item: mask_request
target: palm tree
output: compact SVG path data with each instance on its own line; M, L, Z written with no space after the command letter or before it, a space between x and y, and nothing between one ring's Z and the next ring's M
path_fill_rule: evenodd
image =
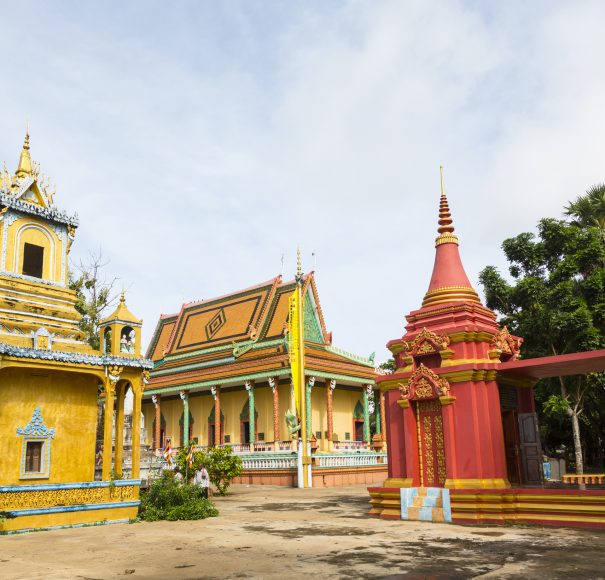
M568 204L565 209L565 214L573 218L573 223L581 227L593 226L598 228L600 232L602 242L605 243L605 184L601 183L594 186L587 190L586 194L578 196L576 200Z

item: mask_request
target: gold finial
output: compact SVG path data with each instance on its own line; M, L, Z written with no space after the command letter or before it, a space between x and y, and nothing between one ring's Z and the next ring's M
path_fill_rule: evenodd
M440 164L440 172L441 190L441 196L445 196L444 187L443 168L442 164L441 166Z
M31 159L29 151L30 147L29 140L29 124L27 124L25 138L22 151L20 157L18 167L16 171L16 177L22 178L33 173Z
M122 289L120 298L120 302L121 304L125 304L125 294L124 289Z
M439 207L438 232L439 235L436 240L436 246L446 243L451 243L458 244L457 236L453 233L454 231L453 221L451 215L447 198L445 192L443 174L443 166L440 167L441 194Z

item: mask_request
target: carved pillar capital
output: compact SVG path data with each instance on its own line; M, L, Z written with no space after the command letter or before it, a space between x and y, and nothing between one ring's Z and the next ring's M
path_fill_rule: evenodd
M179 394L181 400L184 401L188 399L188 391L182 390L184 391L180 391Z
M336 386L336 379L330 379L329 383L328 383L330 391L334 391L334 390Z
M152 394L152 403L153 403L155 407L157 407L158 401L158 396L154 394L153 396Z

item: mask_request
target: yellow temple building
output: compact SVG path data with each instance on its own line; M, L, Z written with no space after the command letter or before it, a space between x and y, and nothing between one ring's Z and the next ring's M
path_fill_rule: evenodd
M285 281L279 276L254 286L212 299L183 304L179 313L161 316L146 355L155 362L143 403L147 444L157 450L170 441L173 450L191 441L200 447L228 445L243 458L244 475L239 482L294 485L296 481L295 444L286 424L286 410L295 410L291 363L288 351L288 300L296 287L296 280ZM376 372L373 357L357 356L332 345L332 333L327 331L313 272L301 276L301 291L304 298L304 364L306 408L306 432L312 441L314 486L380 481L386 477L386 455L384 451L384 402L375 388Z
M27 133L16 172L11 175L5 168L0 178L0 533L101 522L125 521L137 515L139 484L139 421L133 421L132 479L122 479L122 441L124 396L129 389L133 394L133 414L140 413L142 396L151 363L140 356L141 322L128 311L123 295L116 311L102 322L101 329L102 352L93 350L85 340L79 326L81 315L76 309L76 292L68 287L68 257L78 223L78 218L53 206L54 192L36 164L31 160ZM104 398L104 445L102 481L94 481L97 410L100 393ZM114 418L114 397L116 430L115 459L112 450L112 425Z

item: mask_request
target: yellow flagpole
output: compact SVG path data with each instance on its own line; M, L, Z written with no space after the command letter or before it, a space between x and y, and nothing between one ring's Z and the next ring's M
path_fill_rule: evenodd
M300 422L299 438L302 449L303 487L309 487L308 470L309 460L306 427L306 407L304 351L304 298L302 294L302 272L300 260L300 252L298 252L298 263L296 279L296 288L289 300L289 344L291 371L297 410Z
M297 284L298 306L298 316L299 320L298 329L299 337L298 341L299 347L299 355L298 359L299 369L299 388L301 404L301 437L303 448L302 455L304 488L309 487L308 472L308 466L310 462L308 451L308 435L306 431L306 426L307 422L306 418L307 414L306 403L306 387L304 357L304 298L302 295L301 281Z

